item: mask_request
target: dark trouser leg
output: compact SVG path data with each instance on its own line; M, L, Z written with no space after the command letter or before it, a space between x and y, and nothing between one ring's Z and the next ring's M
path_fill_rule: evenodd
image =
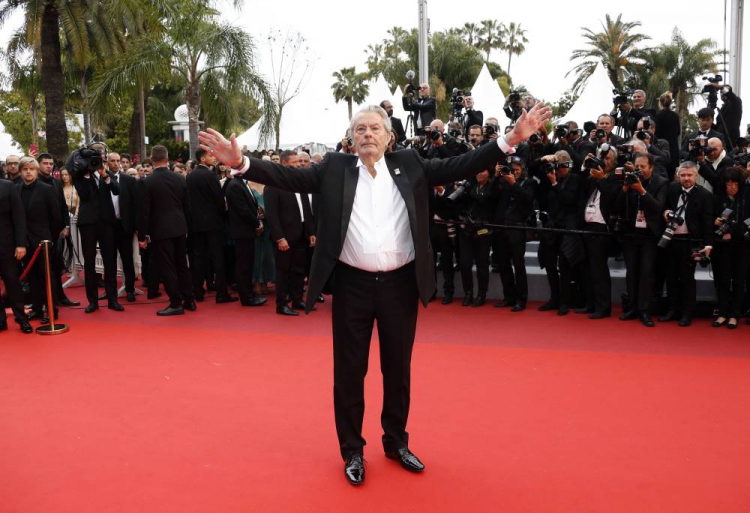
M595 312L600 313L611 313L611 282L607 260L607 250L608 240L606 236L587 235L584 239L588 257L588 267L587 273L589 282L588 289L592 296L589 296L588 303L593 304ZM595 223L587 223L586 229L607 232L606 226Z
M289 300L291 296L290 277L292 262L291 247L286 251L280 251L276 243L274 249L276 272L276 301L277 307L288 305Z
M304 284L309 247L305 239L290 245L290 250L292 261L289 276L290 297L294 303L303 302Z
M334 271L332 309L334 368L334 407L336 428L342 457L346 458L352 452L361 451L366 442L362 436L362 428L365 404L364 399L364 379L367 373L370 342L375 318L375 303L376 283L374 279L340 263Z
M636 310L638 299L638 286L640 282L641 274L640 265L641 261L640 256L641 245L636 241L626 240L623 244L623 253L626 269L626 288L628 296L629 304L628 310Z
M413 263L378 280L375 299L375 314L377 322L380 345L380 361L383 378L383 406L381 421L384 433L382 439L384 451L391 452L408 445L408 434L406 428L410 403L410 374L412 350L415 336L418 308L418 290ZM489 267L489 254L490 244L489 237L486 237L487 264Z
M644 240L640 249L640 277L637 304L638 310L642 313L649 313L649 309L652 297L653 297L654 277L656 266L657 250L656 241L652 240Z
M733 251L732 274L732 298L730 304L729 316L737 318L743 314L742 305L746 289L746 281L750 259L750 246L743 243L735 244L735 250Z
M104 267L104 274L105 290L109 301L117 300L117 256L115 247L114 230L113 225L100 223L97 227L97 238Z
M205 290L203 286L206 278L209 258L209 238L208 233L190 233L192 255L191 268L192 282L194 294L197 298L201 298L205 295Z
M149 244L142 254L142 262L146 262L145 279L149 295L155 295L159 290L159 286L161 279L158 262L155 251L153 248L153 244Z
M216 298L221 298L229 296L225 260L225 237L223 231L213 231L208 233L209 250L210 260L213 268L215 279L214 281L216 293Z
M500 239L497 247L499 255L499 267L504 299L506 302L515 303L518 298L518 293L512 267L512 255L509 238L506 231L500 231Z
M696 302L695 263L691 258L692 252L690 241L673 239L670 244L671 256L669 264L667 277L668 283L668 293L670 297L670 306L674 311L679 311L681 306L683 315L692 316Z
M133 254L133 234L129 235L123 230L121 222L117 220L114 226L114 239L117 253L119 254L122 265L124 283L126 292L135 292L135 268Z
M84 262L84 274L86 295L89 303L98 304L98 278L96 270L96 263L97 227L93 225L78 226L80 237L81 249Z
M540 242L540 251L543 256L542 266L544 266L550 290L550 302L559 304L560 298L560 278L558 268L558 258L559 248L557 244L551 244Z
M486 235L473 239L473 247L476 264L477 274L478 296L486 296L489 283L489 275L491 240L492 240L490 235Z
M5 285L8 306L11 306L16 322L20 322L29 321L24 309L23 293L19 281L18 262L13 255L0 255L0 275ZM5 306L0 298L0 320L5 321L7 317L5 310Z
M240 300L243 304L251 301L254 296L253 289L253 272L255 253L255 239L241 239L235 241L234 252L235 250L235 274Z
M573 271L572 267L563 253L559 252L560 287L560 306L570 307L572 304L572 291Z
M526 248L525 231L517 230L508 233L507 238L509 245L514 274L514 280L516 288L516 297L519 304L525 305L528 298L528 287L527 274L525 264L525 254Z
M187 239L184 234L173 239L174 257L175 267L177 274L181 299L184 301L194 301L194 297L191 285L191 276L187 259Z
M175 248L175 239L164 239L153 241L153 248L158 264L164 284L164 287L170 299L170 306L174 308L181 306L181 299L180 285L175 260L174 262Z
M463 290L465 295L473 295L473 276L472 269L474 258L473 241L473 237L465 235L462 231L459 235L460 252L459 256L460 260L460 266Z
M451 238L448 233L448 227L441 225L438 232L438 246L440 253L440 264L443 275L443 290L446 295L453 295L455 289L454 282L454 260L455 246L458 242L456 237L457 235L455 231L453 232L454 236Z

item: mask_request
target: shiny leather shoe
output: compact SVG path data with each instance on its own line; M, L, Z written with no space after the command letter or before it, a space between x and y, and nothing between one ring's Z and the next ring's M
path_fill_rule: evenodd
M472 304L472 307L479 307L484 306L486 301L486 297L483 295L478 295L475 299Z
M133 292L126 292L126 300L131 303L136 301L135 293Z
M73 301L66 297L64 297L57 303L62 306L69 307L73 307L80 306L80 302L76 301Z
M451 294L446 294L444 298L442 299L441 304L446 305L451 304L453 301L453 295Z
M726 324L728 320L727 318L721 317L713 321L711 325L715 328L720 327ZM721 319L723 320L718 320Z
M665 315L661 316L658 317L659 322L668 322L678 320L678 317L677 313L673 310L669 310Z
M511 307L515 305L517 301L512 301L507 299L500 302L494 304L494 307L498 308Z
M292 309L288 306L286 305L282 305L284 306L277 306L276 311L276 313L280 315L291 316L298 316L299 314L300 313Z
M316 302L320 303L324 303L325 301L325 296L324 298L323 294L319 294L316 300Z
M165 309L156 312L156 316L165 316L184 315L184 309L182 306L176 307L172 307L170 306Z
M526 305L521 303L517 303L511 308L511 312L520 312L526 309Z
M268 299L266 297L256 296L247 301L241 303L242 306L252 307L265 305L266 304Z
M228 295L229 296L221 297L216 296L216 303L218 304L222 304L235 302L239 300L240 299L234 296Z
M29 322L25 321L23 321L19 323L21 331L25 334L30 334L34 331L32 327ZM7 330L7 324L6 326L5 330L6 328Z
M606 318L610 316L610 313L606 312L595 312L590 314L589 314L588 318L594 320L596 320Z
M678 322L678 326L681 327L687 327L691 325L691 317L688 315L683 315Z
M156 299L162 297L163 294L161 292L157 292L155 293L148 293L147 295L147 299L149 300Z
M85 309L85 313L87 314L95 312L99 308L98 304L94 303L90 303Z
M634 320L638 318L638 312L634 310L629 310L631 311L626 312L619 316L619 320L624 321Z
M466 307L467 306L471 306L473 302L473 294L466 294L462 302L462 306Z
M391 459L398 460L403 468L412 472L422 472L425 467L423 463L406 447L403 447L394 452L386 452L385 454L387 458Z
M568 314L569 312L569 307L565 306L560 306L557 313L558 316L564 316Z
M556 310L560 309L558 303L553 302L549 301L538 307L538 311L543 311L541 312L547 311Z
M292 303L292 307L293 309L301 311L305 311L306 306L304 302L300 301ZM311 310L316 312L317 308L318 307L314 306L313 306Z
M358 453L353 453L345 460L344 469L345 475L349 483L353 485L360 485L364 482L365 476L365 462L362 454Z
M655 325L652 318L651 317L648 313L642 313L639 318L640 321L644 326L649 327L654 327Z
M116 311L121 312L125 310L123 306L118 303L117 301L113 301L109 302L107 307L108 309Z
M183 309L192 312L197 310L197 306L195 302L193 301L184 301L182 305Z

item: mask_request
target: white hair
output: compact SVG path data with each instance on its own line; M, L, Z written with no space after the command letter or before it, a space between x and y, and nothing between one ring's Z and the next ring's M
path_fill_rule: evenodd
M267 161L271 161L271 157L267 155L263 155L262 158L262 160Z
M391 121L386 112L383 108L377 105L368 105L359 110L352 118L349 129L353 134L355 125L358 121L361 116L368 113L376 113L382 118L383 122L386 132L390 133L392 129Z

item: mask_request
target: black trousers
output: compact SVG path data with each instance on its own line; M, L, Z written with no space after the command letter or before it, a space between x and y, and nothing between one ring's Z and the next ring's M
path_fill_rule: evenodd
M235 265L235 275L240 301L244 304L252 300L254 296L253 289L253 273L255 254L255 239L237 239L234 241Z
M540 247L544 246L541 250L542 255L544 255L542 263L544 266L550 288L550 302L558 304L561 307L570 307L572 299L572 286L573 276L572 267L561 251L562 237L558 237L550 242L540 242Z
M7 298L7 306L11 306L16 322L21 322L28 321L27 315L25 314L23 292L19 280L19 264L15 257L11 254L0 254L0 277L4 281ZM6 306L0 297L0 322L7 322Z
M290 300L295 303L302 301L303 297L305 272L306 274L308 244L306 238L303 238L295 242L289 242L289 249L286 251L280 251L275 243L276 287L276 302L277 306L282 306L287 305Z
M437 264L439 257L440 268L443 275L443 290L445 295L453 295L455 290L454 279L454 255L457 254L457 234L455 230L453 238L449 237L447 225L431 223L430 229L431 243L434 251L435 263ZM436 267L436 277L437 275L437 265Z
M141 275L147 289L148 295L154 296L159 290L160 277L158 269L158 264L155 253L153 249L153 244L149 244L146 248L140 248L141 264Z
M46 278L47 277L45 259L44 248L42 248L38 257L27 276L27 281L30 287L32 303L32 310L41 313L44 307L48 305L47 297ZM57 291L52 278L54 272L50 269L51 288L53 299L53 304L57 305ZM29 247L24 261L25 266L28 267L36 247ZM54 244L49 247L50 255L50 267L52 267L52 261L54 253Z
M212 269L215 277L214 281L217 299L229 296L226 275L224 248L225 244L225 237L223 231L216 230L211 232L191 233L190 236L194 258L191 267L193 290L196 297L202 297L205 293L203 285L209 273L209 269Z
M176 237L153 241L154 251L160 274L163 280L165 289L169 297L171 307L180 307L183 301L193 301L190 272L187 264L186 235Z
M636 229L636 235L645 235L650 238L633 238L625 237L622 244L626 270L626 285L631 311L636 311L642 313L648 313L654 290L657 253L657 241L649 229Z
M611 313L611 280L608 265L608 248L609 240L608 236L585 235L584 239L587 255L586 268L584 274L584 281L587 299L587 307L598 313ZM607 226L599 223L585 223L585 230L606 233L608 232Z
M515 302L522 305L526 304L528 297L528 284L525 263L526 240L524 230L501 230L496 234L499 239L498 249L499 253L499 270L503 289L504 301Z
M418 294L414 262L390 272L376 273L359 270L339 262L333 275L333 304L334 398L335 421L342 458L361 450L366 443L361 434L365 407L364 396L364 381L368 368L369 351L374 322L377 321L380 348L380 365L383 378L383 405L381 423L384 433L382 440L385 451L394 451L409 444L406 429L410 403L410 379L411 359L417 322Z
M477 283L478 296L486 296L489 283L489 267L490 251L492 238L491 234L476 237L472 234L468 234L462 231L458 236L460 249L460 265L462 284L465 295L473 295L473 282L472 267L476 262Z
M667 287L670 309L676 312L681 312L685 315L691 316L695 310L696 300L695 262L692 258L692 244L689 240L674 238L667 248L669 255L669 264L667 268Z
M748 270L750 263L750 245L743 242L717 242L714 247L713 260L714 277L717 282L719 310L719 316L727 318L732 317L737 318L741 316L743 312L742 305L744 297Z
M117 220L114 225L114 239L116 250L119 253L122 264L124 283L126 292L135 292L135 268L133 254L133 234L127 234L123 228L120 220Z
M104 273L105 291L110 301L117 297L117 264L114 237L114 228L112 224L99 223L91 225L79 226L80 239L84 261L84 274L87 299L89 303L98 304L98 278L96 270L96 249L98 243L104 266Z

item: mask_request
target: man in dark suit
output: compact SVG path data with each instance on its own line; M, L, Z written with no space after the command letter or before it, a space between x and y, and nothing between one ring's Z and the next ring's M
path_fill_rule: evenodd
M238 300L229 294L226 274L224 254L225 234L224 230L226 210L226 205L219 177L212 169L217 163L215 157L203 149L196 150L196 160L200 163L186 178L190 207L189 230L194 260L191 264L191 270L195 300L199 302L203 300L205 292L203 285L211 268L215 277L216 303L228 303Z
M700 177L698 181L699 185L714 193L714 191L724 191L729 173L734 166L734 162L732 158L728 157L720 138L712 138L707 141L707 146L705 152L698 155L696 160L699 167L699 173Z
M15 184L23 183L19 170L19 166L20 158L15 155L8 155L5 160L5 163L3 167L7 179Z
M5 285L7 301L13 312L16 321L20 326L23 333L30 334L33 330L24 309L23 293L19 281L18 264L26 255L27 240L26 235L26 215L22 201L16 185L7 180L0 180L0 275ZM0 296L0 331L7 330L7 320L6 307Z
M72 171L73 180L80 199L80 205L77 223L82 247L86 293L89 304L85 310L86 314L98 310L98 280L95 263L97 243L99 246L104 266L105 290L109 309L122 312L124 308L117 302L117 261L114 237L115 211L111 195L119 195L120 190L111 173L105 171L104 164L106 160L106 147L100 143L93 143L89 149L99 151L102 162L96 169L90 169L73 154L66 167Z
M472 126L477 125L482 126L484 118L483 117L483 112L478 110L474 110L474 99L470 96L466 96L464 99L464 103L465 111L463 124L464 140L469 141L469 131Z
M654 156L649 153L637 154L634 165L630 163L625 164L625 173L640 172L640 177L627 178L617 197L616 210L622 215L625 235L622 243L626 269L626 285L628 294L629 308L619 318L624 321L638 318L644 326L653 327L654 323L650 316L649 307L653 292L655 281L657 250L657 243L664 229L663 213L668 184L667 179L654 173Z
M304 193L294 193L271 186L267 186L264 191L265 212L272 243L275 248L276 282L276 310L279 315L298 316L297 310L305 310L303 301L304 279L306 273L308 248L315 238L311 210L308 195ZM296 155L291 151L283 151L281 155L281 165L295 167Z
M413 93L409 94L408 92L403 96L402 101L404 110L413 112L413 127L415 135L423 135L426 129L436 117L436 102L435 98L430 97L430 88L428 84L424 83L419 86L418 93L418 99L414 101Z
M267 298L255 295L252 282L255 250L255 239L266 229L259 217L259 207L251 190L249 182L239 179L227 180L225 195L228 209L229 234L234 242L235 260L235 277L237 282L240 302L244 306L262 306L267 302ZM208 154L205 150L198 150Z
M137 182L134 178L121 172L120 157L118 153L108 153L108 168L114 181L119 187L119 195L112 194L112 198L116 219L114 223L114 241L116 250L119 254L122 266L126 296L128 302L135 302L135 273L133 241L137 223L137 205L138 201Z
M190 273L187 262L187 247L186 243L188 228L187 223L189 198L185 179L169 169L169 161L167 148L161 145L153 146L151 157L155 170L148 176L139 181L141 199L140 203L138 237L142 248L152 244L161 278L170 300L169 307L156 312L158 316L182 315L186 309L192 311L197 310L193 295Z
M39 163L32 157L23 157L20 162L19 167L23 183L16 184L26 215L26 234L27 246L25 266L29 265L34 252L42 241L56 241L56 236L62 224L59 207L54 187L38 181L38 175ZM47 305L46 268L43 257L35 262L28 275L28 279L32 296L32 312L28 318L43 318L43 324L47 318L43 313L44 306ZM57 290L52 286L53 304Z
M414 150L384 154L390 135L390 122L384 110L376 106L365 107L352 118L351 127L357 156L329 152L323 162L304 169L281 166L259 160L244 158L234 137L229 141L213 129L200 134L201 145L232 166L244 178L286 189L322 195L318 214L317 249L314 254L307 297L307 312L327 282L333 292L334 402L337 431L345 474L351 484L361 484L364 480L363 439L361 434L364 411L364 379L367 369L370 341L375 320L378 325L384 394L381 422L384 430L383 445L388 457L398 460L404 468L418 472L425 467L409 449L406 428L410 397L410 362L416 327L418 299L426 306L435 290L434 260L429 240L429 198L431 187L470 178L501 159L503 151L512 152L512 147L536 131L551 116L551 109L538 105L523 115L510 133L491 144L453 159L423 161Z
M668 188L664 218L666 222L670 213L684 218L684 224L674 226L674 236L668 247L670 265L667 270L667 287L670 307L668 313L658 319L663 322L677 320L680 327L690 326L696 302L696 284L694 274L698 252L709 257L712 250L714 213L712 195L704 188L696 184L698 173L697 165L691 161L682 162L678 171L679 183L671 183Z
M385 100L380 103L380 107L384 109L388 115L390 119L392 127L395 132L397 136L396 141L398 144L402 144L406 139L406 134L401 120L393 116L393 107L390 101Z
M680 156L682 160L686 160L691 157L690 152L689 141L701 137L705 137L706 139L719 138L725 148L727 142L724 134L713 128L714 120L714 112L712 108L704 107L699 110L697 114L698 120L699 130L682 139L682 144Z

